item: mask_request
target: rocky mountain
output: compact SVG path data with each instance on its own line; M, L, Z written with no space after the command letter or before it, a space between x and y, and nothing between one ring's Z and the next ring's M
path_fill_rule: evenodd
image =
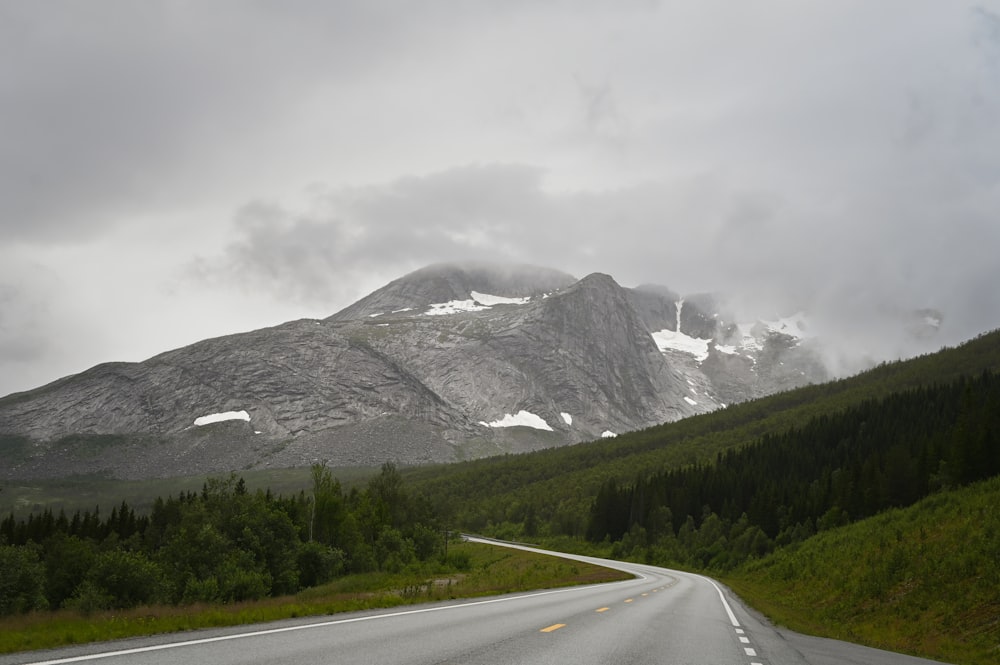
M300 320L265 329L207 340L136 363L107 363L34 390L0 399L0 449L6 462L0 476L17 477L95 473L132 478L306 465L322 460L334 465L439 462L548 447L604 437L716 409L723 405L827 378L802 317L745 323L728 322L711 296L682 297L661 286L620 287L610 276L595 273L580 280L556 271L525 266L437 265L405 275L325 320Z

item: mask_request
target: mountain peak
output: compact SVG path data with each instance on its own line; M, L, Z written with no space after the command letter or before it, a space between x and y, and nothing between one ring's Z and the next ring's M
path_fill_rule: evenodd
M475 292L509 298L529 297L557 291L573 284L576 280L573 276L556 270L530 265L481 262L458 262L433 264L404 275L327 319L329 321L347 321L410 309L425 309L432 304L466 300Z
M587 286L613 287L620 288L620 287L613 277L607 274L598 272L594 272L589 274L579 281L579 284Z

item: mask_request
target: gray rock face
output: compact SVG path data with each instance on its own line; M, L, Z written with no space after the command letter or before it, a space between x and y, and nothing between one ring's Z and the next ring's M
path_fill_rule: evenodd
M581 280L546 268L438 265L402 277L326 320L300 320L261 330L207 340L136 363L108 363L29 392L0 398L0 447L14 441L18 452L0 474L9 478L91 472L131 478L306 465L322 460L337 465L439 462L536 449L608 436L711 410L728 403L826 378L807 342L772 325L738 326L719 324L710 297L681 298L664 287L621 288L610 276L595 273ZM201 416L238 412L240 419L195 426Z
M294 436L307 431L328 428L388 411L444 424L448 408L403 369L364 346L315 321L298 321L267 329L208 340L137 363L112 363L98 366L79 375L25 395L17 395L0 402L0 430L46 440L72 433L121 434L141 432L176 433L192 427L195 419L208 414L240 410L251 411L255 430L281 436Z

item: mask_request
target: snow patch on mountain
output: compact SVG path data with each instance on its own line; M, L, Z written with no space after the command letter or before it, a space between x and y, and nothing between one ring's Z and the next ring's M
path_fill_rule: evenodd
M669 350L679 351L693 355L699 363L707 359L709 353L708 349L711 339L701 339L689 336L683 333L666 329L651 333L654 341L661 352L665 352Z
M479 424L487 427L496 428L502 428L520 426L530 427L536 429L548 431L554 431L552 427L541 417L525 410L521 410L516 414L505 414L503 418L490 422L480 421Z
M661 353L665 353L669 351L678 351L692 355L700 363L707 359L709 354L709 345L713 340L694 337L681 332L681 313L685 302L682 297L674 303L676 310L676 319L675 330L664 329L651 333L653 339Z
M214 423L232 420L239 420L250 421L250 416L246 410L234 411L210 414L196 418L194 421L194 426L202 426Z
M812 336L808 331L808 325L804 314L800 312L788 317L784 317L771 321L761 321L772 332L784 334L800 340Z
M527 304L530 300L530 296L514 298L494 295L472 291L468 300L454 300L443 303L433 303L429 305L430 309L423 313L428 316L447 315L463 312L473 312L487 310L497 305L520 305ZM397 311L406 311L406 309Z
M491 309L487 306L478 304L475 300L469 299L467 300L454 300L443 303L432 303L429 310L425 311L423 315L430 316L449 315L461 312L473 312Z
M601 437L604 438L615 438L618 436L616 433L609 430L605 430L607 431L602 432Z
M740 350L752 353L762 351L767 336L774 333L788 336L799 342L815 336L810 331L805 315L800 312L790 316L769 320L760 320L753 322L736 323L739 338L735 340L735 345L718 345L714 346L720 352L734 355L738 354Z
M757 323L742 323L736 324L740 334L740 347L745 350L754 351L759 351L763 350L763 344L754 333L754 329Z
M514 298L499 296L472 291L471 294L472 299L481 304L487 306L502 305L500 304L520 305L527 304L530 300L530 296L524 297Z
M573 419L571 414L565 412L561 412L560 415L567 426L572 426Z

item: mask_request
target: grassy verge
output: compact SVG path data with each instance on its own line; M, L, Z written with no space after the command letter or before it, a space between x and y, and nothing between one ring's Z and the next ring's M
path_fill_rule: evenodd
M442 564L400 574L375 573L346 576L326 585L305 590L293 596L220 606L195 605L179 607L159 606L87 615L67 610L50 613L37 613L0 619L0 654L139 636L253 623L378 608L385 608L430 601L475 597L527 590L604 582L626 579L630 576L618 571L550 556L473 543L461 543L450 548L449 565Z
M796 547L786 549L741 568L724 580L742 597L777 623L800 632L835 638L958 664L985 665L1000 661L1000 477L964 489L934 495L906 509L891 511L853 525L822 533Z

